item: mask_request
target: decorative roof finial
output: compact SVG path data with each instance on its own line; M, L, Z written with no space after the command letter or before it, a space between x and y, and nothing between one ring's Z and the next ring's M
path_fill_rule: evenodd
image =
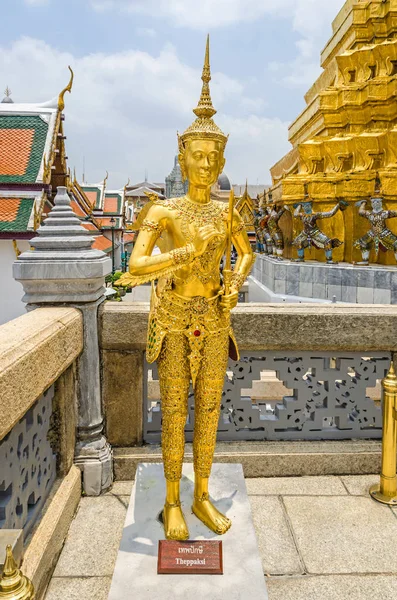
M34 590L32 582L27 577L23 575L21 571L18 567L13 556L11 544L6 547L6 557L2 575L0 579L0 598L18 598L18 600L33 600L34 596Z
M104 189L106 188L106 184L108 179L108 171L106 171L106 175L103 182Z
M200 98L197 106L193 111L197 118L180 137L178 133L178 140L179 150L183 151L188 140L195 139L206 138L215 140L221 142L224 147L226 145L228 138L215 123L212 118L217 112L213 106L210 93L209 83L211 79L209 51L209 34L207 38L204 64L202 74L202 79L203 83Z
M66 91L71 92L73 83L74 75L73 71L70 66L68 66L69 72L70 70L71 76L68 84L60 93L58 99L58 107L59 111L63 111L64 107L65 107L64 98Z
M11 97L11 93L12 93L10 89L7 84L5 91L4 92L5 95L2 101L2 103L13 103L13 101Z

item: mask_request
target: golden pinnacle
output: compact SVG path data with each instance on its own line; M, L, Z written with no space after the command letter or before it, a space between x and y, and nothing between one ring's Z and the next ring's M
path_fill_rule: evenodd
M6 547L6 558L2 575L0 581L0 599L15 600L34 600L34 588L32 582L27 577L23 575L21 571L18 567L13 556L11 544Z
M202 80L203 82L201 94L198 104L197 108L193 110L194 114L198 117L206 118L210 118L215 115L217 111L214 109L210 93L209 83L211 80L210 64L209 53L209 34L207 38L205 56L203 69L202 74Z

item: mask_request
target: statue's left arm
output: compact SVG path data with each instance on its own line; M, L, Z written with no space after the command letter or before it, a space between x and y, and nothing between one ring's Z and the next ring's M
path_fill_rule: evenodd
M319 219L325 219L333 217L338 211L339 211L340 207L339 203L335 205L334 208L329 211L316 213L316 218Z
M390 210L386 212L388 212L388 214L387 218L396 218L397 216L397 211Z

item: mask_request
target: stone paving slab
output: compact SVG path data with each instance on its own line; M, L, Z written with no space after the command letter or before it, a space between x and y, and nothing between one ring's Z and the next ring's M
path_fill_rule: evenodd
M263 570L265 574L274 575L303 573L304 570L299 558L299 555L290 531L282 504L279 498L250 496L250 500L252 511L255 530L258 539L259 551L262 558Z
M316 496L321 495L325 496L332 495L347 495L348 492L339 477L332 476L322 477L314 477L266 478L246 479L248 495L309 495Z
M385 532L393 541L397 539L397 508L392 510L373 501L368 495L368 487L379 479L378 475L365 476L268 478L252 480L246 478L264 572L271 575L266 580L270 600L395 600L397 596L397 560L396 543L385 543ZM82 498L79 510L71 526L68 537L46 596L46 600L107 600L109 589L132 481L116 482L109 494L98 498ZM303 574L307 568L314 569L312 575Z
M83 578L79 577L69 578L62 578L53 577L46 594L46 600L107 600L111 582L111 577L95 577Z
M361 475L357 476L342 476L341 479L346 487L349 494L357 496L369 496L369 489L374 483L379 483L380 479L379 475Z
M121 536L123 525L128 504L128 498L121 498L109 496L83 498L76 517L71 526L66 542L54 573L54 577L76 576L112 576Z
M133 484L133 480L128 480L130 481L115 481L112 486L112 488L104 495L123 496L130 496L132 491Z
M334 575L330 576L280 578L267 578L269 600L377 600L395 600L397 595L397 576L379 575Z
M397 521L389 508L375 502L369 497L320 497L288 496L283 499L291 524L299 551L309 573L397 573L397 554L395 544L385 542L385 533L392 540L397 540Z

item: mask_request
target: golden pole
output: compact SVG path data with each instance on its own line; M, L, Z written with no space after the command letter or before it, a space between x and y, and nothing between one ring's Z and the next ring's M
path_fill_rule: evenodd
M397 449L397 379L393 362L386 377L382 382L384 394L383 407L383 426L382 449L382 462L380 480L380 484L373 485L370 489L370 494L372 498L384 504L391 505L397 505L397 459L396 455Z
M15 600L34 600L35 594L33 584L18 568L12 553L12 548L9 544L6 549L6 557L2 574L0 580L0 599Z
M226 258L225 267L223 271L223 275L225 288L225 295L228 295L230 292L230 288L232 275L231 264L232 240L233 221L234 203L234 190L232 189L230 193L229 200L229 206L227 226L227 237Z

